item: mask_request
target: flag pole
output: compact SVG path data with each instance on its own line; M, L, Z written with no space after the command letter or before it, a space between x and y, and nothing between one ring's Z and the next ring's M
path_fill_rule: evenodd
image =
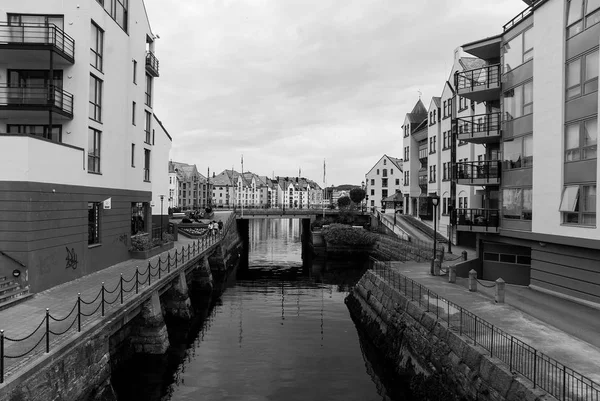
M323 214L322 219L323 219L322 223L324 224L325 220L325 203L324 203L326 195L326 186L327 188L326 181L326 162L324 158L323 171L323 180L324 186L322 198L322 212Z
M244 185L243 166L243 155L242 153L241 160L241 187L243 190ZM242 195L241 204L241 216L243 219L244 205L244 200Z

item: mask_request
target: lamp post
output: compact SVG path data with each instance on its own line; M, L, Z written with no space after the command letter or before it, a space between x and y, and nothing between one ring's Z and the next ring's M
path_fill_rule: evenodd
M433 250L433 255L431 263L431 267L430 271L431 275L434 275L434 268L435 262L437 258L437 253L436 249L437 241L437 209L439 202L439 197L436 192L436 194L431 197L432 205L433 203L434 223L434 227Z
M161 238L161 242L163 239L163 203L165 195L160 195L161 205L161 218L160 222Z

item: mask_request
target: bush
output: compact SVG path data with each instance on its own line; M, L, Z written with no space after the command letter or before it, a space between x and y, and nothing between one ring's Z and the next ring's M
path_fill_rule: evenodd
M128 251L143 251L148 250L166 243L172 242L174 239L173 235L167 232L163 232L163 238L151 238L149 234L144 234L133 236L131 238L131 245Z
M323 236L328 243L340 245L374 245L377 241L377 236L361 228L362 229L353 228L349 226L341 224L333 224L323 230Z

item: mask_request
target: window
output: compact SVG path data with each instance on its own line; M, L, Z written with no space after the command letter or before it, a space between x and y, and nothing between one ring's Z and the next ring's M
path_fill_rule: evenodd
M93 75L90 75L90 81L89 114L89 118L96 121L101 122L102 120L101 110L102 96L102 80L101 80Z
M400 179L395 179L395 185L398 186L400 185Z
M145 143L150 144L151 144L151 113L147 111L145 111Z
M443 132L443 150L449 148L449 137L448 132Z
M131 235L134 235L147 232L145 223L148 205L147 203L137 202L135 203L131 203Z
M383 177L387 177L387 169L383 169L382 171L382 175Z
M371 184L372 186L375 185L375 179L371 179Z
M393 175L393 170L394 172L393 168L391 169L390 170L390 175Z
M436 170L437 166L435 165L431 165L433 166L429 166L429 182L431 183L435 183L436 181Z
M530 81L520 86L518 86L504 93L504 108L506 120L510 120L518 118L533 112L533 82Z
M404 132L404 136L405 138L409 136L409 126L408 124L403 126Z
M515 37L505 44L503 48L504 54L504 73L507 73L531 59L533 58L533 43L532 41L533 29L530 28Z
M564 188L560 208L560 212L562 212L562 221L566 224L573 224L591 226L596 226L597 190L596 183L580 185L568 186Z
M132 143L131 146L131 167L135 167L135 144ZM171 182L171 177L170 179L170 184Z
M444 197L443 199L442 197L442 215L446 215L447 213L447 211L448 199Z
M384 165L388 164L387 163L387 159L384 159L383 162Z
M409 161L409 151L410 147L408 146L404 148L404 161Z
M446 118L447 116L447 101L444 101L443 104L443 118Z
M100 214L100 202L88 202L88 245L99 244L100 242L100 224L99 220Z
M503 218L508 219L513 219L532 220L532 189L528 188L527 189L521 188L505 188L503 191L502 208L503 214Z
M532 167L533 163L533 137L532 134L514 138L508 141L503 142L503 149L504 161L503 166L505 170L521 168Z
M144 149L144 181L149 182L150 180L150 150L148 149Z
M383 189L382 192L382 199L387 197L388 195L388 191L387 189Z
M409 181L410 174L409 176L409 171L405 171L404 174L404 185L406 186L410 185L410 179Z
M91 26L91 38L90 59L90 63L93 67L99 71L103 71L103 47L104 31L92 21Z
M132 64L133 82L135 84L137 84L137 62L136 60L132 60Z
M12 134L20 134L34 136L43 138L52 141L62 143L62 125L53 125L51 132L48 125L23 125L7 124L7 133Z
M382 188L387 188L388 184L388 179L386 178L382 178Z
M594 118L567 125L565 131L565 162L593 159L597 158L597 148L598 132L597 117Z
M436 137L434 136L435 137L431 137L429 143L429 153L431 154L436 153Z
M566 99L569 100L588 93L597 92L598 88L599 58L599 50L594 51L569 62L566 66Z
M136 103L134 100L132 103L132 125L136 125Z
M569 0L567 7L567 39L600 22L600 1L596 0Z
M152 145L155 145L155 129L152 129Z
M103 6L105 10L111 17L123 30L127 32L128 8L128 0L97 0L98 3Z
M92 128L89 128L88 133L88 172L95 173L100 173L100 167L101 145L101 132Z
M379 169L377 169L376 172L377 175L379 175Z
M145 104L150 107L152 107L152 77L148 74L146 74L146 78L145 99Z

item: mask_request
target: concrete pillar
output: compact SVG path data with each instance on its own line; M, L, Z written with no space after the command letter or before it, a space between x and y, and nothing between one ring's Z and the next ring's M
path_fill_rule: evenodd
M131 338L131 343L136 353L157 354L163 354L169 346L169 342L167 328L164 321L158 292L154 291L150 299L145 302L139 315L135 318Z
M504 303L505 297L505 282L502 278L498 278L496 281L495 294L495 302L498 303Z
M455 265L451 265L450 267L449 265L449 273L448 280L449 278L449 283L455 283L456 281L456 269Z
M198 267L193 273L192 277L192 281L194 286L194 291L199 293L201 295L209 295L212 293L214 285L210 265L207 257L203 257L200 261Z
M170 316L180 319L189 320L193 317L193 310L191 304L186 277L184 271L180 271L178 277L173 281L172 286L163 296L165 311Z
M210 266L210 270L211 270L213 274L224 274L227 270L224 256L222 247L218 246L213 253L208 256L208 261Z
M473 269L469 271L469 278L468 287L469 291L473 292L477 292L477 272Z
M435 258L433 262L434 266L434 274L435 276L439 276L440 274L441 263L440 259L436 258Z

